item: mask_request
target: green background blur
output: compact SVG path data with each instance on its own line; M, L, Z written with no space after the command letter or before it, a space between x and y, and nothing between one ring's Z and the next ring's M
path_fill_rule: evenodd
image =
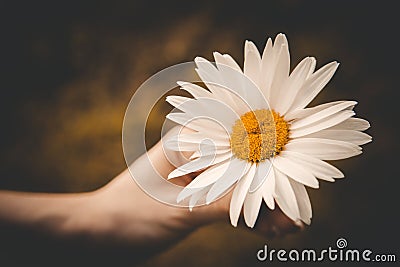
M211 60L213 51L229 53L242 65L244 40L250 39L262 50L268 36L272 37L283 31L289 39L292 67L306 56L316 56L319 67L333 60L341 62L337 75L312 104L343 99L356 100L360 103L356 108L357 115L368 119L373 127L367 132L373 136L374 141L364 147L364 152L361 156L336 163L347 176L334 184L322 182L319 190L309 190L314 212L312 225L301 233L280 239L270 240L248 231L221 224L206 227L195 232L182 242L139 266L225 266L282 265L278 263L258 263L255 254L265 244L272 248L314 248L318 250L334 246L337 238L344 237L352 248L369 248L378 253L396 253L399 259L399 218L398 126L398 34L399 16L392 2L376 1L287 1L233 2L169 1L164 3L135 1L85 2L64 1L60 3L28 1L24 3L2 4L0 53L1 75L0 117L1 121L0 158L0 189L48 192L75 192L93 190L105 184L126 167L122 154L121 131L125 108L134 92L147 78L166 67L202 56ZM155 116L149 124L150 138L157 139L163 116ZM28 255L33 242L22 236L14 243L21 244L20 255ZM51 256L51 247L35 256L36 260ZM116 258L116 265L132 266L129 261ZM4 243L0 236L1 252L6 254L9 243ZM171 108L166 104L159 113L166 112Z

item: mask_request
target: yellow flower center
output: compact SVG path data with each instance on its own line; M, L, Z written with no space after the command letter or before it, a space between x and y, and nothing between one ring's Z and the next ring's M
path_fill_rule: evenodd
M232 129L232 133L230 139L230 143L233 154L240 159L255 163L261 162L278 154L282 151L284 147L287 143L289 138L289 125L280 114L272 110L263 109L248 112L241 116L235 123Z

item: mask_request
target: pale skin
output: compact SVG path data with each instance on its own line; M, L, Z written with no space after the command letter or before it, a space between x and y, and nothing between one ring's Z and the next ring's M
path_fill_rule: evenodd
M99 189L91 192L67 194L35 193L0 191L0 225L12 226L39 233L60 240L65 240L72 245L76 242L99 246L100 245L124 247L129 249L132 260L149 257L184 238L187 234L200 227L211 223L220 221L229 224L229 204L231 195L229 194L206 206L195 207L191 213L188 209L163 204L144 193L131 177L129 171L125 170L114 178L111 182ZM260 210L260 216L253 231L261 235L269 237L295 232L303 227L300 223L295 223L286 217L277 207L274 211ZM155 168L165 178L174 168L164 154L160 141L148 153L150 160L155 163ZM182 185L186 183L194 177L187 176L175 179L175 182ZM138 256L134 253L143 253Z

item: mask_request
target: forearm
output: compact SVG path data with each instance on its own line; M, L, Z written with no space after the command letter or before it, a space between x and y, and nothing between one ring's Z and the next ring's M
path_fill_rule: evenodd
M87 209L90 204L90 194L86 193L74 194L58 194L36 193L17 192L7 191L0 191L0 221L3 225L15 227L20 227L34 231L46 232L51 235L62 236L70 235L76 233L83 232L88 219Z

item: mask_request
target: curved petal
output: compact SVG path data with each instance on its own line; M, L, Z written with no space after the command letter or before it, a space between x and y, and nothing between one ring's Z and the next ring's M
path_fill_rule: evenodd
M370 129L370 123L366 120L359 118L350 118L328 129L333 130L352 130L363 131L368 129L369 127Z
M231 150L230 148L226 148L222 149L200 149L194 152L190 157L190 159L194 159L200 157L208 156L213 155L225 154L229 154L232 155Z
M274 107L275 111L279 112L279 113L284 115L288 110L293 102L298 92L304 83L306 79L307 79L311 69L313 69L313 65L314 59L310 57L306 57L300 62L292 72L284 85L283 84L282 90L279 91L279 101L274 102Z
M294 110L301 109L307 106L317 95L325 86L330 80L334 74L336 70L340 63L335 62L331 62L322 67L308 78L300 90L296 97L296 98L291 107L290 110Z
M224 153L226 154L222 154L205 156L199 158L191 161L177 168L168 175L168 179L170 179L182 176L190 173L195 172L208 167L227 160L227 159L231 158L231 153Z
M245 103L252 109L264 108L263 104L266 102L262 94L255 84L245 75L241 72L226 65L220 64L218 69L210 62L203 58L197 57L195 61L198 68L196 70L201 79L207 86L217 99L225 101L234 109L235 103L230 95L234 93Z
M276 180L276 188L275 186L276 195L275 199L282 212L288 216L291 220L295 221L300 218L299 209L297 201L296 196L291 185L287 176L275 168L274 168Z
M230 216L231 224L236 227L245 198L256 171L256 166L253 164L250 168L246 175L241 179L235 187L235 188L233 192L230 204L230 213L229 211Z
M319 187L319 183L312 173L300 165L291 160L289 156L282 154L284 155L279 155L275 157L272 163L276 169L285 174L289 177L303 184L313 188L317 188Z
M193 141L185 141L180 139L179 136L172 136L163 143L164 147L171 150L176 151L193 151L193 152L198 150L206 152L206 151L212 153L218 150L219 149L226 149L230 147L230 144L225 142L219 143L208 141L201 142L201 143Z
M210 98L214 98L214 97L209 91L202 87L192 83L188 82L186 82L178 81L177 84L184 90L191 94L196 99L201 97Z
M245 222L249 227L253 228L257 219L262 201L263 197L261 188L259 188L259 189L252 193L247 193L244 203L243 211L244 215Z
M189 201L189 210L192 211L193 209L193 208L202 197L204 197L208 190L209 190L210 186L206 186L208 187L205 187L199 191L198 191L192 195Z
M280 96L280 91L285 89L283 87L287 80L289 76L290 64L290 58L289 53L288 46L284 44L281 47L278 55L276 61L275 71L269 94L269 101L274 110L276 106L279 107L279 101L281 101ZM274 45L275 50L276 45Z
M236 120L241 117L230 107L223 102L214 99L204 98L194 99L187 100L175 107L186 113L193 118L198 118L203 117L211 119L209 120L214 120L222 125L226 129L230 131L232 126ZM168 101L174 98L170 98L166 100Z
M275 71L275 57L276 57L273 51L273 47L271 38L268 38L262 57L261 64L261 74L262 74L260 78L260 88L264 96L269 100L271 86Z
M225 161L218 164L216 164L211 167L200 174L195 178L194 177L193 181L186 186L188 188L199 188L203 187L208 186L214 183L220 178L225 175L229 167L229 161Z
M336 140L343 141L355 144L356 145L362 145L368 143L372 141L372 137L369 135L365 133L359 131L353 130L337 130L325 129L327 130L323 130L304 136L307 138L318 138Z
M349 107L353 107L358 103L354 101L345 101L331 106L308 116L304 118L298 119L291 123L291 129L297 129L317 122L323 120L332 115L336 114L341 111Z
M301 119L309 116L325 109L333 106L338 104L346 102L347 101L335 101L331 102L325 103L314 107L301 109L290 111L286 114L285 115L285 119L288 120ZM352 110L353 107L349 107L348 110Z
M292 128L292 124L290 127L290 138L296 138L300 137L316 132L323 130L338 124L351 117L355 115L355 111L345 110L344 110L337 113L315 122L307 125L300 128Z
M335 180L332 178L343 178L344 176L340 170L328 163L319 159L298 152L290 151L282 151L280 154L291 158L291 160L308 169L312 174L318 178L328 181L332 182Z
M217 52L214 52L213 55L218 68L220 70L219 66L221 65L225 65L237 71L242 72L241 68L240 67L237 63L230 55L226 54L223 55Z
M312 209L310 200L308 194L304 185L293 180L288 179L290 180L289 181L295 194L299 209L300 217L301 220L305 223L309 225L311 223L312 213Z
M207 205L219 197L231 187L235 183L245 175L248 171L251 165L250 163L240 160L234 157L230 162L228 168L222 177L216 181L214 185L210 189L207 195L206 200Z
M346 142L334 140L315 138L299 138L288 142L285 146L285 150L298 152L315 157L319 159L326 160L337 160L352 157L361 154L362 152L360 147L356 145Z
M210 140L210 145L211 143L217 146L230 146L229 136L227 133L220 135L222 134L216 134L211 131L207 132L199 132L188 134L182 134L175 136L175 137L179 142L192 143L197 143L199 144L206 140ZM174 137L171 138L172 140Z
M272 167L267 176L267 177L262 185L263 186L259 189L262 191L263 198L267 206L272 210L274 210L275 206L275 203L274 198L276 195L275 193L276 181L274 168Z
M218 123L213 119L212 118L200 117L195 117L188 115L190 114L182 113L170 113L165 117L168 119L174 122L198 132L209 132L211 128L214 134L218 134L222 135L226 134L226 131L223 126Z
M271 162L268 159L264 161L259 163L258 162L257 170L253 180L250 186L249 191L251 193L252 193L259 189L258 188L262 186L262 184L263 184L272 168Z
M259 82L261 63L261 58L258 50L254 43L250 41L246 41L245 44L244 59L245 57L244 64L244 74L248 77L258 86L259 86Z

